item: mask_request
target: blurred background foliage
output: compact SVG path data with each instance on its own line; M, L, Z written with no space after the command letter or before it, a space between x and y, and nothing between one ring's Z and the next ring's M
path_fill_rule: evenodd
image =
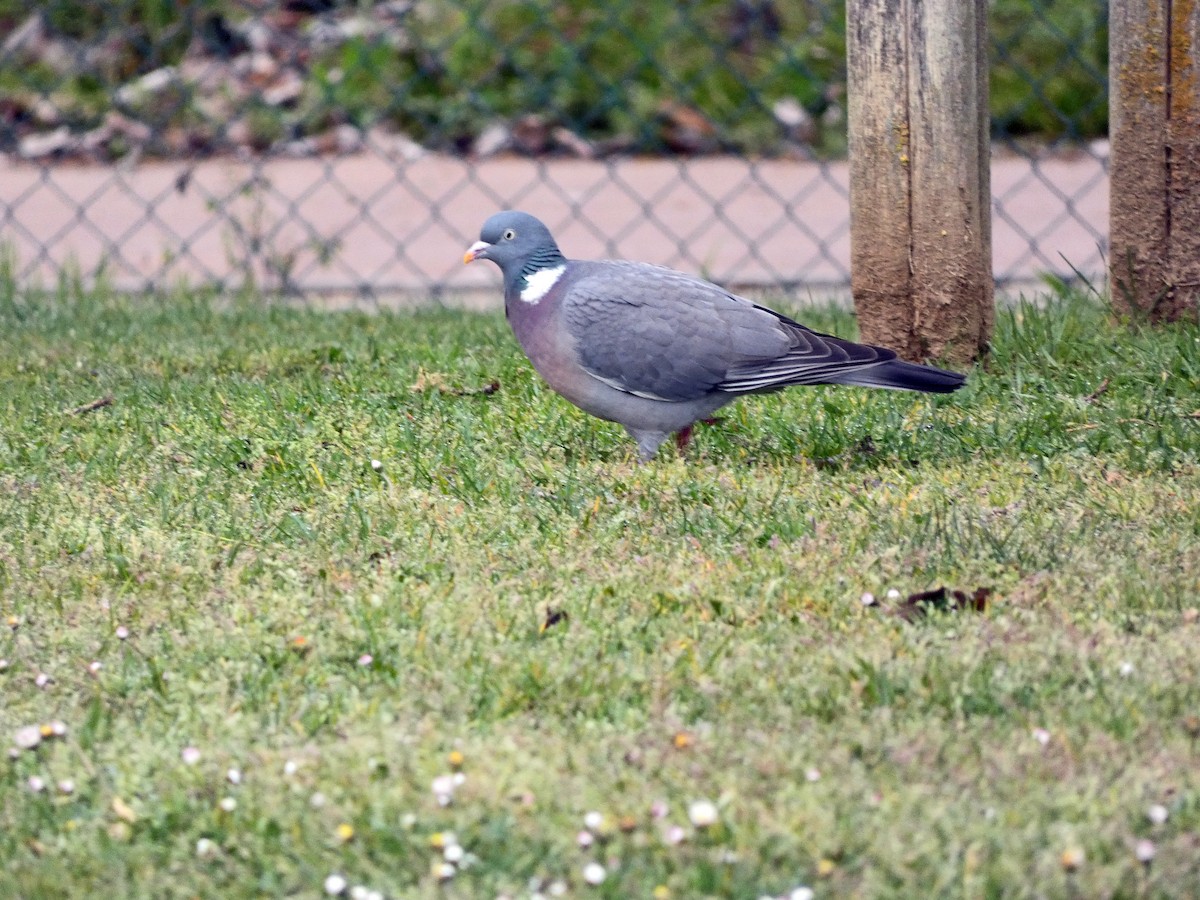
M839 155L845 148L845 4L839 0L646 0L600 4L587 0L404 0L348 3L313 0L266 4L220 0L51 0L33 8L18 0L0 0L0 150L23 153L21 139L57 130L64 146L117 158L135 145L152 154L285 150L344 126L396 132L427 148L468 154L497 146L527 152L749 153ZM1096 0L994 0L990 5L992 50L991 107L995 136L1079 140L1106 134L1107 7Z

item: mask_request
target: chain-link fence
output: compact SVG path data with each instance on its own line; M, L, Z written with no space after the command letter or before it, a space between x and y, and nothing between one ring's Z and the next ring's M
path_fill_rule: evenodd
M845 148L845 10L841 0L706 0L595 4L588 0L289 0L280 5L242 0L51 0L36 7L0 0L0 235L22 280L52 282L66 265L129 289L158 289L182 280L229 288L251 282L271 291L377 297L397 293L441 296L492 284L493 272L458 264L484 217L499 208L522 207L546 220L569 255L632 257L701 272L726 283L812 291L849 282L849 210ZM1107 223L1107 7L1096 0L991 0L994 233L995 274L1001 282L1101 270Z

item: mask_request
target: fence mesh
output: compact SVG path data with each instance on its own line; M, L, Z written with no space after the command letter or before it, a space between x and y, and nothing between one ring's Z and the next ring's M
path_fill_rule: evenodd
M10 245L21 281L50 281L67 265L133 290L158 289L182 280L233 288L250 282L270 291L376 297L398 293L440 296L493 284L494 273L459 265L483 218L499 208L524 207L546 220L569 256L625 256L679 267L739 286L808 291L849 282L849 213L845 118L845 6L837 0L706 0L597 4L584 0L403 0L380 2L205 0L51 0L36 7L0 0L0 243ZM1107 225L1107 8L1094 0L991 0L990 8L995 272L1001 282L1101 270Z

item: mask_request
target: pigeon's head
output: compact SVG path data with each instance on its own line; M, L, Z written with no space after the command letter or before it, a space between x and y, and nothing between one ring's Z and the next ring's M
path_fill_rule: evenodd
M497 263L507 279L563 264L563 257L549 231L541 221L529 214L511 210L497 213L486 220L481 230L480 239L464 253L464 264L479 259L487 259Z

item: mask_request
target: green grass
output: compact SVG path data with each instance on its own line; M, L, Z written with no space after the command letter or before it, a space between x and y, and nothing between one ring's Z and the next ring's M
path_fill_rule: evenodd
M0 871L6 897L316 897L332 871L394 897L524 897L561 879L578 896L753 897L811 884L819 897L1180 897L1200 895L1200 770L1195 717L1200 714L1200 329L1117 327L1097 307L1070 296L1001 312L993 357L960 394L935 400L886 392L808 388L739 402L688 450L639 467L621 430L578 413L538 383L499 316L325 314L184 295L134 301L65 287L55 296L26 295L0 283L0 616L16 620L0 634L0 750L24 727L61 719L68 733L0 763ZM890 599L868 609L859 596L942 586L996 591L988 610L903 619ZM452 830L472 863L439 888L431 836ZM443 808L430 789L460 751L466 780ZM699 832L688 824L688 804L703 797L718 804L720 824ZM801 314L816 327L853 333L847 313L821 309ZM591 849L576 846L587 811L608 820ZM582 866L595 859L608 868L602 887L585 885ZM1158 856L1143 868L1132 848L1148 837ZM1061 854L1078 849L1085 861L1068 872ZM114 402L89 413L71 411L106 395ZM1167 807L1165 824L1146 818L1152 803ZM664 841L667 826L683 826L683 843ZM568 616L543 629L549 607ZM497 379L495 394L469 393Z

